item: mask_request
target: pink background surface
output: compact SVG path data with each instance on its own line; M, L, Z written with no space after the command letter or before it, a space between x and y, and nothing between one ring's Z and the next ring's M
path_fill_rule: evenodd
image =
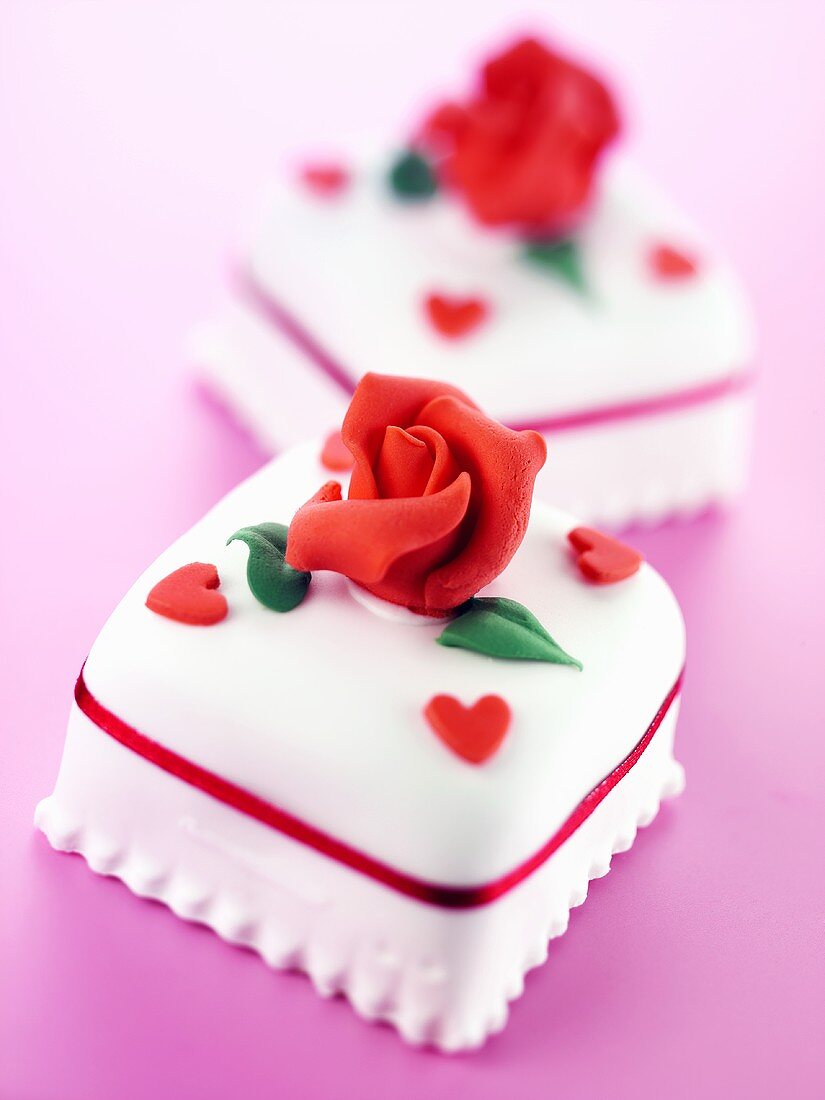
M5 1L0 8L0 451L2 706L0 741L0 1096L5 1100L255 1097L564 1097L823 1096L825 894L822 563L825 552L825 365L823 361L825 26L821 4L794 2L557 3L544 9L545 25L620 76L637 155L724 243L745 276L756 305L761 335L758 437L752 486L738 512L632 535L682 599L690 634L689 671L678 743L689 787L599 883L516 1004L507 1030L477 1055L449 1058L407 1050L389 1029L366 1026L340 1001L322 1002L304 978L273 973L251 955L90 873L80 859L56 855L32 826L33 808L55 779L73 681L92 638L136 574L225 491L262 462L261 454L194 391L182 346L187 328L218 299L221 267L267 177L290 150L334 150L336 134L354 127L398 133L426 92L459 84L469 55L520 23L507 0L474 3L50 4Z

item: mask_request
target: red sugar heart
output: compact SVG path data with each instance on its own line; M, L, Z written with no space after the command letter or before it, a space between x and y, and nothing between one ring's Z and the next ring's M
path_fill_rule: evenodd
M653 274L664 280L683 278L695 275L698 269L698 263L696 259L672 246L665 244L660 244L651 248L648 254L648 261Z
M301 179L308 188L318 195L324 197L335 197L346 189L350 181L350 173L344 166L335 164L306 165L301 172Z
M342 472L351 469L354 464L354 457L344 443L340 431L334 431L326 438L321 455L321 463L326 469L336 472Z
M475 297L452 297L432 292L426 297L424 305L428 318L435 329L446 337L454 338L466 335L478 326L489 314L489 306L483 299Z
M618 582L629 577L637 572L644 559L642 555L630 547L613 538L595 530L585 527L579 527L568 532L568 540L578 552L577 565L584 576L595 583L606 584Z
M219 622L227 616L228 605L224 596L215 590L220 582L216 567L212 564L195 562L182 566L157 583L150 592L146 600L146 606L156 613L179 622L195 625L211 625Z
M454 696L442 694L433 697L424 709L424 714L433 730L447 746L466 761L476 764L482 763L495 753L507 732L511 719L511 711L504 699L496 695L487 695L479 699L470 707L466 707Z

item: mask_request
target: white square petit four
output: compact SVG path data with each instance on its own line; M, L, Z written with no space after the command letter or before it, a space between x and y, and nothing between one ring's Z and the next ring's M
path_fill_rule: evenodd
M389 1020L407 1040L453 1050L475 1047L505 1023L508 1001L521 993L523 974L544 960L548 940L566 930L569 908L584 901L588 886L683 783L672 752L684 656L683 618L665 581L630 549L541 502L530 507L533 479L545 456L540 436L503 430L460 395L436 383L372 377L359 387L342 432L356 471L340 475L344 499L320 459L321 443L299 445L243 483L154 563L121 601L92 647L78 684L56 789L37 809L37 822L55 848L82 853L91 867L259 952L271 966L303 968L321 993L343 992L364 1017Z
M749 315L733 272L705 237L623 157L603 158L619 126L608 91L594 77L529 39L507 51L484 68L480 88L467 105L442 107L404 155L371 152L344 165L316 165L274 188L248 253L235 271L233 295L217 317L194 334L193 353L206 378L263 444L276 451L339 422L360 376L371 371L436 378L470 391L487 411L513 428L535 428L550 440L554 459L538 479L538 494L586 520L618 525L694 510L735 497L746 475L750 434L753 343ZM501 157L491 156L489 129L506 112ZM535 85L531 98L520 98L526 71ZM446 142L444 122L460 114ZM571 175L572 198L558 190Z

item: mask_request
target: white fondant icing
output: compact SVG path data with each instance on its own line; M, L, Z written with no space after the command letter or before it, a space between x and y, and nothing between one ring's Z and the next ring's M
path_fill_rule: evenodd
M383 163L356 170L351 188L335 201L321 199L289 180L274 191L251 252L251 269L263 288L295 316L347 370L353 380L368 371L430 377L459 385L495 418L513 422L670 392L732 373L750 358L752 337L733 274L692 224L678 213L628 162L615 158L606 166L600 193L578 234L590 294L583 296L540 269L519 259L519 240L509 231L481 229L448 193L419 204L401 203L388 191ZM493 307L489 322L461 340L446 340L425 319L421 301L431 291L480 295ZM697 254L700 268L694 277L665 281L653 276L646 265L650 247L663 241Z
M432 627L436 620L432 617L416 613L403 606L393 604L374 595L352 581L348 581L347 586L353 598L367 610L380 617L397 624L412 626L427 626ZM448 616L440 620L442 627L450 620Z
M622 584L598 588L581 579L565 537L574 520L536 504L524 542L502 575L482 594L507 596L528 606L565 650L583 662L584 671L537 662L500 661L435 644L444 622L434 621L412 630L371 613L352 597L345 577L316 572L304 603L288 614L271 613L256 601L246 583L247 547L226 539L240 527L265 521L289 522L296 509L329 477L318 461L319 442L294 449L239 487L155 562L129 592L104 627L89 654L84 677L91 693L123 720L165 746L393 867L426 880L458 885L482 883L506 873L543 845L584 795L622 760L645 730L680 672L684 653L683 624L674 598L660 577L648 566ZM422 713L430 697L445 691L468 703L492 691L505 697L514 715L502 749L481 768L461 762L433 735ZM198 629L160 617L143 606L150 588L172 570L192 560L216 563L230 611L223 623Z
M639 741L680 673L684 655L683 621L669 588L649 566L613 587L592 586L579 575L565 537L575 520L536 504L525 540L500 578L485 591L519 600L533 611L562 646L584 662L584 671L541 663L496 660L434 643L443 623L424 623L415 630L364 605L341 576L317 573L301 606L282 616L257 604L246 583L247 547L225 541L239 527L269 520L284 521L327 479L318 441L295 449L240 486L151 566L121 602L95 642L84 670L87 687L106 709L156 742L410 876L445 885L481 885L513 869L544 844L588 792L623 760ZM391 1021L406 1039L452 1050L474 1047L506 1021L507 1001L520 994L524 971L544 960L547 940L566 929L568 908L584 900L588 879L606 873L612 852L630 847L637 824L651 820L662 797L679 792L682 772L671 756L678 698L638 762L564 844L519 886L482 908L456 912L413 901L177 779L103 733L75 704L55 793L38 807L37 822L56 848L81 851L93 869L122 878L136 893L161 899L182 917L207 923L226 939L255 947L271 965L307 969L320 993L343 990L362 1015ZM512 708L513 721L501 750L481 767L459 760L433 733L421 712L432 695L442 691L470 702L491 691L502 695ZM230 614L209 628L185 625L156 615L144 606L150 587L172 570L195 559L216 563Z
M388 192L383 164L365 161L349 190L334 199L321 199L290 179L273 189L247 263L264 292L285 307L355 380L368 371L443 379L464 388L492 416L514 424L663 397L716 382L750 367L754 348L750 319L734 274L705 237L626 160L613 157L606 165L599 195L579 237L590 293L586 296L518 258L519 244L509 232L478 228L456 199L444 194L425 204L401 204ZM202 327L193 339L193 356L249 429L272 450L288 445L323 426L340 423L349 396L247 300L230 301L214 324ZM465 338L449 341L432 329L421 305L430 291L481 295L493 306L489 321ZM635 470L626 470L623 457L650 423L662 424L662 438L678 411L619 422L627 439L611 447L600 477L627 500L628 520L644 510L644 486ZM729 466L712 465L699 506L730 494L725 487L743 480L748 450L747 416L731 439ZM668 453L674 472L666 481L662 513L686 508L679 489L697 463L694 452L657 443L648 460L651 469ZM695 276L663 281L649 271L647 252L661 241L696 255L700 264ZM611 423L550 434L550 440L580 438L587 465L591 440L610 438ZM565 483L576 483L578 467L560 459L555 465ZM584 519L602 519L584 493ZM711 416L719 400L698 407Z

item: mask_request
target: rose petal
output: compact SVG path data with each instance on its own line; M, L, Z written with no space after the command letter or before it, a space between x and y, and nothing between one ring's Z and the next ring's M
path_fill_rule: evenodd
M331 479L323 485L306 504L312 504L327 503L335 501L340 501L342 498L342 488L340 483Z
M524 98L534 95L540 89L543 82L557 65L557 57L551 53L535 38L527 37L516 42L507 50L484 64L481 75L483 86L491 96Z
M455 460L442 436L432 428L422 425L415 425L409 429L409 434L419 438L427 444L433 459L432 471L424 491L424 495L430 495L447 487L460 474L460 468Z
M379 496L373 469L383 443L388 425L404 427L421 422L418 413L431 399L441 395L449 395L472 408L476 408L473 402L457 388L439 382L368 373L361 380L356 389L342 427L342 438L356 460L350 484L349 499L373 499Z
M298 510L290 526L285 558L289 565L302 570L326 569L341 573L355 581L368 585L380 582L394 562L406 555L442 540L459 526L467 512L471 490L470 476L463 471L447 488L429 496L385 500L322 499L319 493Z
M514 432L450 396L434 398L422 411L421 420L441 434L459 466L470 474L473 490L468 512L474 519L473 533L465 549L427 578L424 601L428 607L445 608L456 606L472 596L501 573L522 541L529 518L534 481L546 458L546 445L542 436L533 431Z
M423 495L433 469L433 458L426 443L398 426L390 425L386 430L384 441L376 465L374 473L379 494L383 498L418 497Z

